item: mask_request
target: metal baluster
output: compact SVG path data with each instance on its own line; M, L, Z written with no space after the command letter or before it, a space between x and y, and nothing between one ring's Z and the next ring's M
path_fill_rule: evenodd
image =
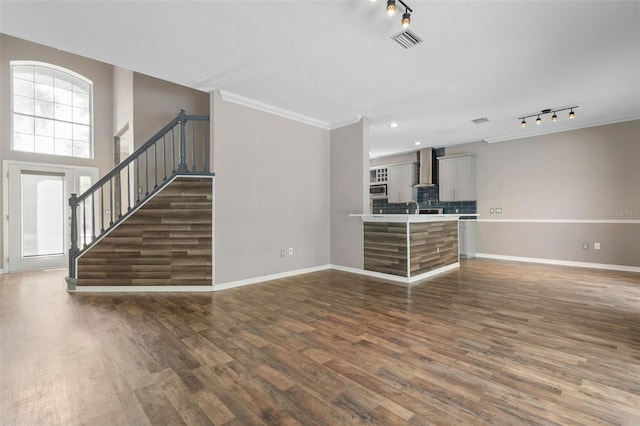
M195 129L195 121L192 120L191 125L192 150L192 154L193 166L192 171L197 171L196 158Z
M139 195L141 191L140 190L140 181L139 172L140 174L139 165L139 157L136 157L135 159L136 183L135 187L136 199L136 204L140 203Z
M122 187L122 180L121 176L123 171L119 171L118 174L117 184L118 186L117 197L119 197L118 203L116 203L119 209L118 214L118 218L122 217L123 200Z
M131 196L130 192L131 188L130 181L130 168L131 164L130 162L127 166L127 191L128 211L131 210Z
M158 172L158 163L157 152L158 146L157 141L154 145L154 189L157 188L158 184L157 182Z
M110 210L110 226L114 224L113 219L114 214L113 209L113 179L110 179L109 182Z
M105 232L104 231L104 186L101 186L100 189L101 196L100 197L100 211L101 229L101 233Z
M163 181L167 179L166 173L167 169L166 158L166 135L163 135Z
M82 216L81 233L84 247L86 248L87 244L86 225L86 198L82 200Z
M145 150L145 195L146 197L149 193L149 177L148 158L148 150Z
M173 168L172 173L175 173L176 171L176 166L175 147L175 126L171 128L172 138L172 166Z
M95 215L96 211L95 204L95 191L91 193L91 197L92 203L91 202L92 229L92 241L96 240L95 227Z
M69 200L69 204L71 211L71 247L69 251L69 276L76 279L75 262L75 257L78 252L78 247L77 240L78 236L77 229L77 194L73 193Z

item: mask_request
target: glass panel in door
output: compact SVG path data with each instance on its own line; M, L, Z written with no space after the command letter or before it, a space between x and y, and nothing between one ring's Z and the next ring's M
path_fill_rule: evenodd
M21 176L21 191L22 209L21 226L22 258L42 256L64 256L64 231L64 217L65 209L64 174L50 174L22 171Z

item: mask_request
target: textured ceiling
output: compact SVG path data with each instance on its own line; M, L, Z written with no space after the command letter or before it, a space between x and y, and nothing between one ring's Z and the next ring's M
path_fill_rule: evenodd
M411 29L425 41L407 51L389 38L400 31L400 15L390 18L384 14L385 1L120 1L0 1L0 28L1 32L205 91L217 90L234 97L288 111L329 128L356 121L361 115L371 119L371 149L373 157L417 149L413 142L421 141L423 146L440 147L483 140L494 141L640 118L640 1L406 1L414 10ZM517 117L545 109L577 105L576 119L569 121L563 112L556 123L546 122L521 129ZM477 125L470 120L486 117L491 121ZM388 127L393 120L400 124L396 129Z

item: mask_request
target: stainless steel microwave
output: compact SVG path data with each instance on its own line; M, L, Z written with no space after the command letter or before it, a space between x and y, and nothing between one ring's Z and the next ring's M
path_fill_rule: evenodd
M388 197L387 196L387 184L371 184L370 187L370 196L376 198Z

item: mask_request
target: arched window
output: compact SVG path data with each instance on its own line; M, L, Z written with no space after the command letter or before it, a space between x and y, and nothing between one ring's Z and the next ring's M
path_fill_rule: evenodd
M50 64L28 61L11 61L12 81L12 105L13 119L12 150L84 158L93 158L92 99L92 81L72 71Z

